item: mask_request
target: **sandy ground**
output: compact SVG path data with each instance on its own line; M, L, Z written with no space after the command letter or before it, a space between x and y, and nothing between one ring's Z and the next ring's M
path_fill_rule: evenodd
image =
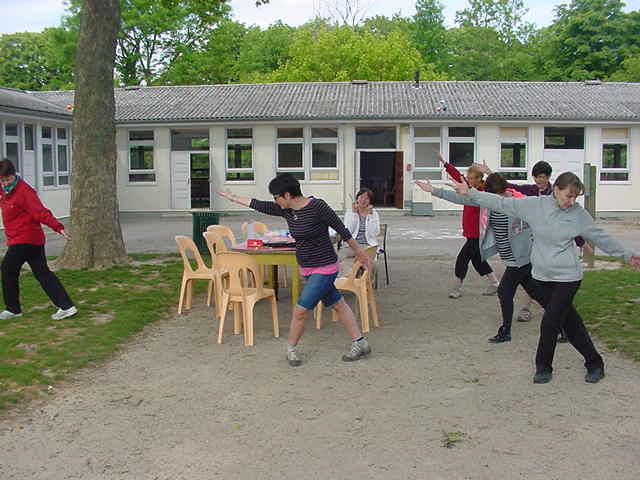
M306 364L293 370L285 362L285 346L291 307L285 292L279 304L282 338L272 338L267 303L256 308L256 347L247 347L227 328L224 345L215 344L215 324L201 297L190 314L170 317L150 326L113 358L78 373L71 382L54 389L50 396L0 417L0 479L12 479L288 479L562 479L637 479L640 468L640 367L614 353L604 351L608 376L598 385L585 384L582 361L570 345L558 345L552 384L532 385L533 363L540 311L530 323L514 323L513 342L494 346L487 343L498 327L497 298L480 296L486 284L472 272L463 298L447 299L453 257L447 254L412 256L395 255L391 262L392 284L377 291L383 326L369 334L374 354L362 361L347 365L339 359L348 346L347 333L326 314L324 326L318 332L310 322L300 347ZM450 448L444 446L446 438L460 440Z

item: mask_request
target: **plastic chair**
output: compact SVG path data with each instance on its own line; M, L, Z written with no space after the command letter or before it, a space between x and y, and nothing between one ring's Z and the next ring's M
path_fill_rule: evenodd
M216 261L218 253L228 251L223 237L217 233L212 231L206 231L202 234L204 238L212 259L212 267L216 279L214 283L214 290L217 309L215 313L218 318L220 315L221 295L220 291L223 279L226 278L226 270L218 268ZM239 333L239 326L235 326L235 334Z
M386 281L386 285L389 286L389 277L387 259L387 240L388 224L380 224L380 236L382 236L382 248L379 248L377 252L377 256L383 255L384 260L385 271ZM377 290L378 280L377 272L376 270L374 281L374 285Z
M358 302L362 327L362 332L366 333L370 331L369 316L369 307L370 305L374 328L380 326L378 314L377 304L371 283L369 272L364 269L361 262L355 261L352 266L350 274L346 277L340 277L335 280L335 287L339 290L349 291L355 294ZM322 323L323 303L319 302L315 310L316 324L316 328L320 330ZM372 260L376 255L377 246L366 248L365 252ZM332 308L332 321L337 321L337 313Z
M218 337L218 344L222 343L222 339L226 314L229 304L234 304L234 316L238 320L242 308L244 335L244 343L248 346L254 346L254 319L253 312L255 304L261 299L270 299L271 305L274 337L279 337L279 328L275 290L262 288L262 270L257 262L248 254L233 252L223 252L216 255L216 266L228 272L229 278L228 285L222 285L219 332ZM249 277L254 277L256 287L249 287Z
M210 306L212 297L215 287L216 276L217 272L215 268L211 268L207 267L197 247L192 239L186 236L176 236L175 239L182 258L184 267L178 305L178 314L182 313L183 305L187 310L192 308L193 289L192 280L209 280L208 288L207 305ZM194 270L187 252L191 252L196 263L196 267Z
M244 222L241 227L242 234L245 241L248 239L248 227L249 223L253 224L254 233L263 235L269 231L268 227L264 223L257 221L254 222Z
M223 238L223 243L220 247L224 249L221 251L227 251L228 249L227 245L224 243L224 239L228 240L230 245L228 246L232 246L238 243L237 242L235 236L230 228L226 226L222 225L209 225L206 231L213 232L217 234Z

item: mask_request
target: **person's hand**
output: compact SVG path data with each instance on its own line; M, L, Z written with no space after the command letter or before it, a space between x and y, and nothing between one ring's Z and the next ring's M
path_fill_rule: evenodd
M71 235L63 229L59 233L66 241L70 241L71 239Z
M355 201L353 201L352 206L352 211L356 213L358 212L358 203Z
M632 256L629 262L632 267L637 270L640 270L640 257L635 255L633 256Z
M356 258L364 267L367 271L371 271L372 269L372 262L371 258L364 253L365 252L361 250L360 252L356 254Z
M433 187L429 179L425 179L423 180L416 180L415 182L417 186L421 189L426 192L431 193L433 189Z
M444 165L446 162L443 157L440 151L435 149L433 150L436 155L436 156L440 163L441 163Z
M468 196L470 192L469 186L464 182L459 182L454 179L451 177L449 177L451 182L448 185L452 187L458 194L464 196Z
M219 190L218 193L221 196L227 199L232 202L237 203L239 203L237 199L237 195L233 194L231 191L227 190L221 191L223 190Z
M471 165L480 171L484 174L488 175L492 173L491 169L487 166L486 162L487 161L483 159L482 165L481 163L474 163Z
M595 253L594 248L587 242L585 242L582 247L583 253L583 255L594 255Z

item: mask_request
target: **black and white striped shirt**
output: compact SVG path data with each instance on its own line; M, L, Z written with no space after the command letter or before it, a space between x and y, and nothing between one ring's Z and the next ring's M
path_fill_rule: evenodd
M489 215L489 221L494 234L499 255L502 260L508 265L515 265L516 260L512 250L509 238L509 220L508 216L492 210Z
M262 213L270 215L283 217L287 222L290 233L296 241L296 256L298 264L302 267L317 267L334 264L338 261L337 256L330 239L328 227L332 227L345 241L353 237L332 208L323 200L310 197L311 201L306 206L299 210L283 209L274 202L262 201L255 199L251 200L250 207Z

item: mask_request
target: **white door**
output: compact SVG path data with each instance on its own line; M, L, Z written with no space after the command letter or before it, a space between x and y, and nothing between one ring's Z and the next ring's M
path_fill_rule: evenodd
M172 209L191 209L190 171L190 152L178 151L171 151L171 179Z

